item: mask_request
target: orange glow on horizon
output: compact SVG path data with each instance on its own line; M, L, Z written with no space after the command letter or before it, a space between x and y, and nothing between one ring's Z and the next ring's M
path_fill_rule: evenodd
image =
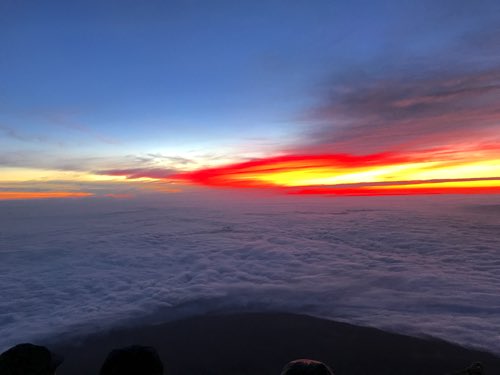
M94 194L86 192L32 192L14 191L0 192L0 200L20 200L43 199L66 198L79 198L93 196Z
M42 179L29 180L29 170L20 171L25 179L14 181L30 191L8 191L16 189L9 179L5 184L7 190L0 193L0 200L66 198L88 197L95 194L84 192L74 192L72 182L105 183L107 192L97 195L125 199L135 196L130 191L138 193L148 191L167 193L178 193L189 189L189 185L218 188L263 189L272 193L310 195L403 195L426 194L498 194L500 190L500 144L475 145L461 144L453 147L443 147L411 152L388 152L366 155L338 154L325 154L313 155L303 154L276 156L176 173L168 168L136 168L103 170L94 172L100 178L92 179L92 172L83 172L66 180L56 181L46 189L42 185L53 180L48 176ZM111 184L130 184L128 193L114 192Z
M293 155L273 157L228 165L221 167L203 169L172 175L170 179L212 187L259 188L276 189L291 194L374 195L453 194L496 194L500 192L500 147L492 148L483 148L429 150L407 154L397 153L383 153L361 156L342 154L304 155Z

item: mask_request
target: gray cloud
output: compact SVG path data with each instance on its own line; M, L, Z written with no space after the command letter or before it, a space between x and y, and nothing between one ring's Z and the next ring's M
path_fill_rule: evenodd
M463 2L450 2L449 6L438 8L424 20L403 26L400 34L391 36L391 42L386 49L380 49L370 60L360 65L353 62L350 67L340 66L316 88L319 103L301 118L305 122L302 140L291 150L369 153L388 149L399 150L410 150L456 143L485 142L500 142L500 109L497 104L500 99L500 53L496 42L500 35L500 7L497 2L488 1L480 4ZM423 52L413 46L424 41L438 30L448 30L448 37L436 42L439 47Z
M0 124L0 132L5 136L12 139L19 141L31 143L58 144L57 145L63 146L64 142L54 140L45 136L27 133L14 128L15 127Z
M105 135L98 131L97 131L75 119L75 114L62 111L52 111L46 112L35 113L51 123L59 127L65 128L71 130L76 131L96 140L108 144L120 144L121 142L115 137L110 137Z
M159 153L151 153L147 155L154 160L157 159L161 159L171 163L179 164L183 165L194 164L196 163L191 159L183 157L177 156L166 155Z
M389 149L405 149L428 148L453 142L494 142L500 139L498 121L500 117L500 110L496 104L500 98L500 69L493 69L485 72L475 73L447 73L434 76L402 77L372 81L353 82L336 86L332 90L324 104L310 112L305 120L313 124L307 132L307 136L310 140L306 147L362 152L366 153Z
M167 178L172 175L179 172L173 169L159 168L133 168L129 169L119 169L101 170L93 172L100 175L119 176L124 176L128 179L148 178L161 179Z
M156 159L134 155L98 156L89 156L83 157L66 155L63 157L59 154L48 151L34 150L23 150L21 151L0 152L0 166L11 167L20 167L40 169L48 169L64 171L73 171L80 172L91 171L95 169L103 169L112 167L116 170L121 170L135 168L139 165L143 168L148 168L152 169L157 168L158 163Z

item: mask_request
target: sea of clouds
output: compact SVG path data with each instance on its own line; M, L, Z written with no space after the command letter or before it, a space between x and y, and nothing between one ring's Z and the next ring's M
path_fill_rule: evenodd
M16 342L48 340L62 334L91 332L131 322L135 319L163 320L212 311L283 311L303 313L418 335L431 335L465 345L483 348L500 354L500 197L305 198L295 197L249 199L239 202L232 199L191 200L173 199L155 201L89 199L66 201L0 202L0 352Z

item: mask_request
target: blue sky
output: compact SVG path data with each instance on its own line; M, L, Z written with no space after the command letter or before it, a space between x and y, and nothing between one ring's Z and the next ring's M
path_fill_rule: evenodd
M0 5L0 148L0 167L61 168L58 162L40 163L40 159L86 160L85 170L99 169L105 166L88 162L93 158L106 158L107 169L133 164L132 159L158 153L201 160L212 154L223 160L278 154L290 149L314 146L318 137L329 140L330 134L315 113L345 100L348 95L361 96L374 86L425 80L429 85L436 79L465 80L497 69L500 58L495 48L495 36L499 35L500 5L495 1L250 1L4 1ZM357 115L355 106L328 120L328 127L336 129L339 119ZM362 155L365 146L353 145L348 151ZM497 96L490 95L485 101L493 102Z

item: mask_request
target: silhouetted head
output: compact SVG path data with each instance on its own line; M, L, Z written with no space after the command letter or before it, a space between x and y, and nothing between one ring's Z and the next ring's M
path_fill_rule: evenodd
M155 349L151 347L134 345L133 346L116 349L110 352L100 370L100 375L163 375L163 365Z
M453 375L483 375L484 373L483 365L479 362L476 362L471 365L465 369L458 371L453 373Z
M45 347L31 344L29 343L25 343L14 346L0 355L0 375L52 375L55 373L56 369L62 362L63 358L53 353Z
M470 366L468 370L470 375L482 375L484 372L482 363L478 362L475 362Z
M333 371L329 367L323 363L318 361L307 359L299 359L289 362L283 369L280 375L333 375Z

